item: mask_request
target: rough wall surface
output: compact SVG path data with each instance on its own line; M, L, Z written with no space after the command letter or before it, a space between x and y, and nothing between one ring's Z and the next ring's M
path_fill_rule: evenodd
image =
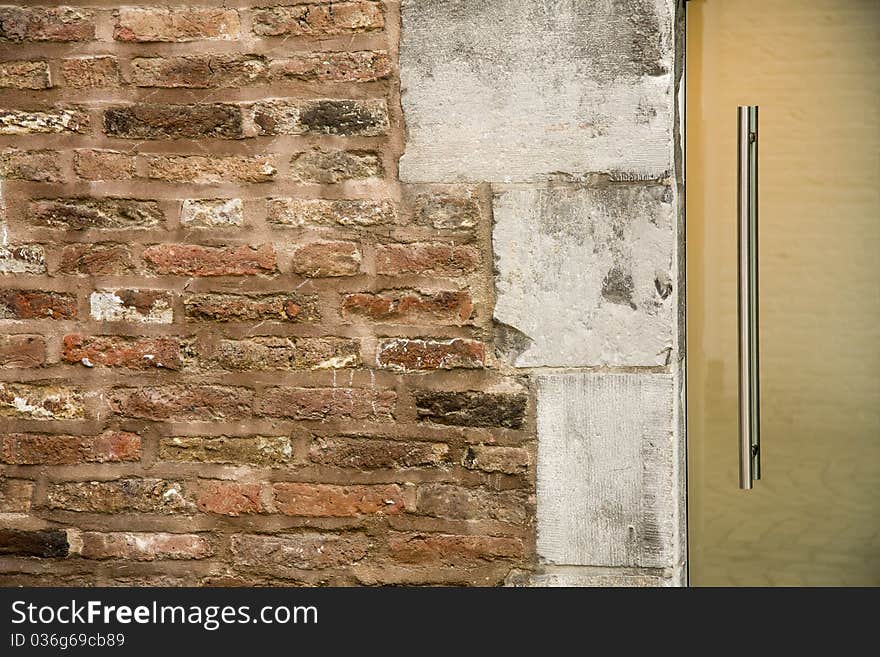
M686 572L683 375L684 298L678 91L681 68L681 8L675 0L524 0L514 3L497 0L404 0L401 54L402 102L408 133L400 176L410 182L487 182L491 184L495 273L495 333L499 356L518 371L533 375L537 390L538 476L538 569L510 576L513 585L672 585L684 582Z
M0 583L5 585L126 584L168 585L450 583L484 585L524 576L534 565L535 409L528 377L496 356L492 315L491 190L487 184L458 184L458 176L425 178L422 184L400 184L397 162L405 147L397 68L400 13L397 1L211 2L135 6L71 0L71 6L0 6L0 166L3 206L0 285ZM479 30L483 3L425 3L408 4L459 12ZM652 132L638 171L660 168L661 136ZM650 294L650 272L638 275L637 299ZM603 169L607 154L576 167ZM495 180L482 169L468 181ZM630 230L651 231L640 218ZM664 79L647 72L659 90Z

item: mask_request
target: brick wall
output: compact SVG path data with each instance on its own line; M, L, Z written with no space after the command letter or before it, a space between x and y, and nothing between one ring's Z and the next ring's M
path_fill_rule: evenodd
M0 6L0 169L4 218L0 279L0 584L123 584L158 585L457 583L491 585L534 562L534 406L528 383L494 354L490 191L487 185L401 185L396 166L405 146L397 72L399 2L234 2L132 7L97 0L60 6Z

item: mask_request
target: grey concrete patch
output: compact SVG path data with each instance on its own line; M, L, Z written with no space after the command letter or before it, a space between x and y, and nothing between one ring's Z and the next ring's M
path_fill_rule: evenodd
M517 350L507 350L514 366L654 366L667 364L672 355L675 331L673 281L677 280L673 270L675 206L673 188L661 185L613 185L596 188L554 185L540 188L507 188L495 193L493 247L496 260L496 321L521 333Z
M402 101L408 132L407 149L399 165L403 182L480 181L507 182L578 178L594 172L608 172L626 180L663 177L674 168L673 127L674 112L672 23L675 0L615 0L609 3L566 0L403 0L401 56Z
M673 376L662 374L607 374L581 373L538 376L538 518L537 551L542 562L558 565L585 565L663 568L675 567L678 513L673 408L677 391Z

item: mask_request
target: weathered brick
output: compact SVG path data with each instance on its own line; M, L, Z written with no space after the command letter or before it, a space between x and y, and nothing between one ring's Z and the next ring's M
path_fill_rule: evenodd
M237 10L222 8L177 6L173 7L123 7L118 10L114 34L114 39L127 42L182 42L200 40L230 40L239 37L240 21Z
M405 440L388 440L344 437L330 438L319 437L310 445L309 458L314 463L344 468L369 469L385 469L398 470L403 468L432 467L448 464L449 448L446 444Z
M243 418L250 416L253 397L253 391L242 387L203 385L170 385L166 386L149 386L137 388L115 388L108 393L108 402L111 410L116 414L136 418L159 420L173 419L178 420L214 420Z
M0 153L0 177L7 179L14 179L38 182L62 182L64 177L58 152L43 150L22 151L15 149L8 149Z
M458 195L438 193L420 195L416 198L415 205L416 218L419 223L432 226L437 229L469 229L475 227L480 221L480 208L478 200L470 195Z
M111 56L99 56L95 57L81 57L62 60L60 67L64 82L67 86L80 89L87 88L100 88L119 87L121 82L119 66L116 58Z
M451 519L489 519L512 524L525 524L529 516L529 503L522 492L514 490L502 491L494 491L480 488L474 489L446 483L430 483L419 485L416 495L416 508L419 513Z
M354 51L352 52L317 52L297 54L285 59L272 61L270 69L272 78L276 80L292 80L330 82L370 82L387 78L391 72L391 60L385 51Z
M305 570L342 567L354 564L366 557L371 546L369 539L363 534L341 534L304 532L293 534L254 535L237 535L233 536L231 545L236 564L265 570L280 571L295 569Z
M160 437L158 457L160 461L236 464L247 464L265 466L278 466L289 463L293 457L293 448L290 438L286 436L255 436L239 437L217 436L190 436L186 437Z
M260 36L321 36L379 30L384 28L384 18L380 3L369 0L355 0L347 2L336 2L326 5L304 4L263 8L255 10L253 15L254 33Z
M0 459L3 463L21 465L52 465L86 463L107 463L133 461L139 460L141 455L141 438L137 434L121 431L109 430L97 436L47 435L43 434L10 434L0 437Z
M184 309L186 317L192 319L216 321L276 321L289 322L312 321L319 319L320 315L317 308L317 300L316 296L283 293L255 295L219 294L189 294L184 297Z
M147 158L147 176L152 179L170 182L188 182L200 184L217 184L225 182L252 183L269 182L277 176L277 170L269 158L262 156L237 156L219 157L197 156L152 156Z
M303 182L325 184L334 184L350 180L358 180L384 176L384 169L379 155L372 151L353 151L313 149L309 151L294 154L291 164L291 178Z
M27 89L36 90L51 88L50 70L47 61L6 61L0 63L0 87L4 88Z
M182 88L209 88L238 87L267 81L269 68L268 62L265 57L257 55L194 55L178 57L150 57L134 58L131 62L130 80L134 85L142 87Z
M135 289L118 289L114 290L92 292L90 296L90 315L94 320L113 322L124 321L151 324L170 324L173 320L172 294L159 290Z
M46 345L45 340L42 336L30 335L0 335L0 367L7 368L26 368L39 367L45 364L46 352Z
M353 517L361 515L390 515L402 513L404 505L402 491L398 485L370 485L342 486L323 484L284 482L274 484L275 505L279 512L286 515L314 517Z
M319 388L273 387L265 390L256 402L256 413L262 416L288 418L304 420L320 420L329 418L378 419L390 419L393 415L394 405L398 396L393 391L358 388Z
M144 229L160 225L164 220L164 215L157 202L153 201L121 198L59 198L57 199L40 199L31 202L28 209L28 220L36 225L73 230L96 229Z
M420 390L414 392L418 417L438 424L483 427L495 426L514 429L520 429L523 425L527 403L527 399L524 393L491 393L476 391L457 392Z
M0 135L32 134L47 133L76 133L85 132L89 125L88 114L79 110L64 108L54 108L56 109L30 111L13 109L0 109Z
M104 131L108 136L126 139L191 139L210 138L237 139L243 137L242 118L241 109L235 105L219 103L186 104L142 104L106 109L103 119Z
M261 498L262 488L261 484L216 480L203 480L198 483L196 497L196 505L200 511L231 516L237 516L241 514L262 513L265 509Z
M0 417L47 420L82 419L85 415L83 404L83 393L77 388L62 385L35 383L0 383Z
M389 201L304 199L290 198L270 198L267 202L267 222L274 226L288 227L317 226L369 226L393 223L395 216L394 205Z
M297 135L311 133L345 136L375 136L384 134L389 127L386 101L377 99L361 100L337 100L321 99L304 101L274 100L254 103L253 107L255 123L262 135Z
M488 472L498 472L506 474L522 474L528 471L531 462L531 458L528 450L523 448L487 445L475 445L467 447L462 462L463 466L470 469L476 469Z
M394 560L403 563L436 566L467 566L479 561L494 561L498 559L521 559L524 555L524 547L521 539L514 537L504 537L472 535L426 534L400 533L389 536L389 552Z
M376 362L379 367L403 372L418 370L428 370L466 368L480 368L484 367L485 347L482 342L458 338L449 340L430 340L399 338L380 340L377 350Z
M176 534L160 532L100 532L86 531L79 535L80 545L77 551L80 556L87 559L124 559L134 561L151 561L161 559L202 559L213 555L214 551L209 540L204 536L196 534Z
M47 501L49 508L80 512L105 513L133 512L142 513L170 513L194 511L194 505L185 495L183 483L152 478L124 478L106 481L75 482L50 484L47 493Z
M128 154L110 150L88 149L79 149L74 152L74 169L78 177L87 180L123 180L132 178L135 173L135 158Z
M180 369L180 341L174 337L136 338L117 336L87 336L80 334L69 334L63 337L61 359L69 363L80 363L87 367L101 366L108 367L119 367L131 369L163 369L176 370Z
M213 276L239 276L260 274L269 275L276 273L275 252L273 245L249 246L210 247L195 245L162 244L149 247L143 251L142 257L151 271L158 274L206 277Z
M76 297L71 294L33 290L11 289L0 290L0 320L5 319L25 320L30 319L45 319L64 320L76 318L77 313L77 306Z
M180 223L186 226L220 228L241 226L243 222L243 204L241 199L206 199L200 200L188 199L183 201L181 210Z
M89 9L59 6L53 7L31 7L27 8L7 6L0 8L0 39L15 41L52 41L57 42L86 41L94 39L96 22L94 12Z
M332 242L317 241L304 244L294 249L292 256L291 270L295 273L310 277L328 277L351 276L359 273L362 257L359 246L353 242L337 241Z
M0 555L25 556L33 557L50 558L67 557L69 545L66 531L58 529L36 530L25 530L6 528L0 528Z
M20 245L18 246L0 246L0 274L20 273L29 274L41 274L46 272L46 265L44 253L42 246L36 245Z
M213 366L236 371L260 370L329 369L356 367L361 364L359 340L336 338L280 337L258 337L244 340L221 339L212 353L199 362L209 367Z
M17 479L0 477L0 513L26 513L31 510L33 494L35 485L33 481L25 479Z
M373 321L386 322L404 322L427 321L459 324L467 322L473 315L473 303L468 291L448 291L425 293L413 290L388 290L378 293L353 293L344 296L342 306L345 314L365 317Z
M376 246L376 272L381 275L397 275L410 273L427 275L460 276L475 271L480 263L480 254L474 246L439 243L415 243L411 244L389 244Z
M123 244L107 243L79 243L64 246L61 252L57 273L63 274L107 275L128 273L133 270L132 257L127 246Z

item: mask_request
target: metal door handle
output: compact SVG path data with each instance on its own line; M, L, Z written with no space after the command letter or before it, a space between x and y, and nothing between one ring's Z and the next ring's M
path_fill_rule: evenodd
M738 106L738 325L739 341L739 484L741 489L751 489L754 481L760 479L760 440L758 332L758 106Z

